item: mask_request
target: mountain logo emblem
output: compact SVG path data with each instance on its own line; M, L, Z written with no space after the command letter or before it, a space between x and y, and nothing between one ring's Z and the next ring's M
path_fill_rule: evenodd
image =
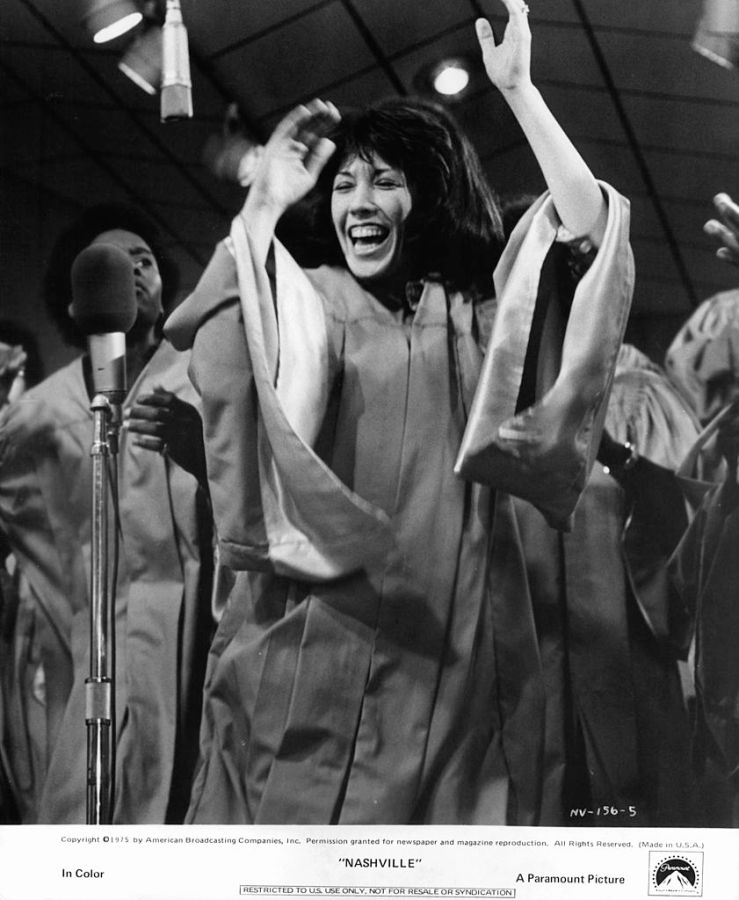
M676 854L669 855L650 853L650 864L651 874L649 895L654 896L666 896L681 897L702 896L701 872L702 868L702 853Z

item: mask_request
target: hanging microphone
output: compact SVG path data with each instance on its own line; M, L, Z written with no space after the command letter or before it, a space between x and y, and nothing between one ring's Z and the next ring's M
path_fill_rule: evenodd
M165 20L162 30L162 82L160 100L160 117L163 122L193 117L191 90L191 82L187 31L183 22L179 0L167 0Z
M88 245L76 258L71 268L72 304L71 315L81 332L87 336L89 354L91 362L94 391L106 395L113 403L121 403L126 395L125 333L131 329L137 316L134 268L129 255L116 245L105 243Z

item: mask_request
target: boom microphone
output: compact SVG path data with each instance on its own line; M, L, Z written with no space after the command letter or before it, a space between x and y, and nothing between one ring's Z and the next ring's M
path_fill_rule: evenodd
M160 97L160 119L164 122L188 118L193 116L188 38L186 29L183 22L179 0L167 0L166 7L165 20L162 30L162 83Z
M103 393L116 403L122 402L127 392L125 356L125 334L134 324L137 314L134 268L129 255L114 244L100 243L88 246L76 258L71 268L72 300L71 315L78 327L87 337L95 393Z

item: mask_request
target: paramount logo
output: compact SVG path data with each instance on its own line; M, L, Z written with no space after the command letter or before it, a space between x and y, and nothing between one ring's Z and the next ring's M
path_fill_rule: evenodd
M703 856L702 852L673 854L650 851L650 873L649 896L689 897L702 896L702 878Z

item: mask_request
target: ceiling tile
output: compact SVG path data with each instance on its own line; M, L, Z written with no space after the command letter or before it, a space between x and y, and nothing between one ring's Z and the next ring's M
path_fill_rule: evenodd
M538 196L545 188L544 181L533 156L526 148L517 147L483 159L483 167L494 190L501 196L509 196L524 193L532 193Z
M708 244L708 238L703 235L702 225L712 214L710 197L702 197L700 202L694 201L661 199L661 205L672 232L681 243ZM631 203L633 231L642 237L653 238L663 234L662 226L656 212L651 198L644 194L632 193L629 198Z
M93 163L87 158L53 160L44 163L41 177L37 180L41 187L49 190L82 206L86 206L103 200L118 199L125 190L121 183L110 176L109 172Z
M564 86L547 84L541 84L540 90L549 107L560 122L565 123L568 132L572 138L583 139L606 140L623 144L626 140L624 129L611 97L604 87L597 87L573 85ZM621 147L612 147L614 153L622 152Z
M354 7L386 55L394 55L412 45L432 39L436 34L458 26L462 23L467 23L465 30L473 34L471 7L463 3L450 3L446 0L426 0L422 3L400 3L396 0L354 0Z
M89 76L76 58L61 48L42 48L36 47L26 48L7 46L3 48L3 63L28 85L28 92L32 96L41 98L51 103L67 100L83 103L104 104L109 102L109 92Z
M193 207L209 204L208 190L195 179L186 178L167 161L154 158L130 158L121 156L115 159L115 168L125 183L131 186L137 195L146 199L149 204L154 205L164 203L172 196L177 198L178 203ZM176 216L172 224L178 228Z
M685 151L695 154L720 155L739 158L739 106L734 110L706 102L687 102L669 98L658 100L644 97L624 96L623 101L626 112L639 141L650 149L659 148L674 151Z
M289 104L260 120L260 124L268 134L279 121L293 106L316 97L334 102L339 108L359 107L396 94L394 88L383 68L373 67L368 70L335 86L319 87L309 93L296 95Z
M737 182L737 172L739 168L739 160L699 157L693 154L683 154L667 153L647 150L645 156L657 188L667 197L677 197L690 199L710 205L711 199L720 190L731 189Z
M599 35L599 43L605 55L617 86L620 90L689 98L704 98L715 102L721 100L739 105L739 90L736 72L732 72L710 62L691 48L690 38L684 36L664 37L653 34L608 33Z
M83 156L84 152L79 144L75 141L35 104L27 103L14 109L12 115L13 125L9 128L4 128L0 145L0 165L26 171L28 175L38 175L40 167L48 160Z
M270 33L241 49L218 59L215 67L224 84L234 95L247 115L258 119L269 115L273 109L292 105L296 92L303 96L337 80L337 75L349 75L372 67L376 62L369 49L347 14L337 2L317 10L297 23L292 23L277 31Z
M247 0L210 0L206 3L201 0L181 0L183 20L188 30L188 36L194 48L210 57L239 42L247 40L288 20L299 17L307 11L326 4L313 0L270 0L266 2L255 2Z
M0 31L5 42L9 41L27 43L49 43L54 40L42 23L18 0L8 0L0 5Z
M654 32L685 35L693 33L702 5L702 0L647 0L626 0L616 3L611 0L585 0L584 5L588 19L597 29L612 28L624 30L646 30ZM558 0L554 3L546 3L547 7L560 5L560 1L574 7L572 0Z
M689 295L682 285L677 280L657 279L651 277L646 269L642 268L637 271L631 314L632 319L644 315L673 315L677 312L681 320L688 316L693 307Z
M738 283L736 269L725 262L716 258L714 251L708 247L704 249L691 247L683 249L685 259L689 271L696 284L711 285L710 292L736 287ZM708 294L703 291L699 295L699 299L704 299Z
M203 206L186 207L182 204L172 205L163 202L158 206L162 211L171 215L176 220L178 237L184 242L200 248L200 253L204 250L206 258L212 253L217 242L223 239L229 233L230 219L217 214Z
M34 0L30 3L26 3L21 0L3 0L0 4L0 29L5 39L15 41L23 41L47 43L57 41L54 31L59 32L65 39L78 46L90 44L90 38L82 24L82 16L84 9L84 0L64 0L63 15L60 15L59 0ZM48 27L46 23L50 24L53 30Z

